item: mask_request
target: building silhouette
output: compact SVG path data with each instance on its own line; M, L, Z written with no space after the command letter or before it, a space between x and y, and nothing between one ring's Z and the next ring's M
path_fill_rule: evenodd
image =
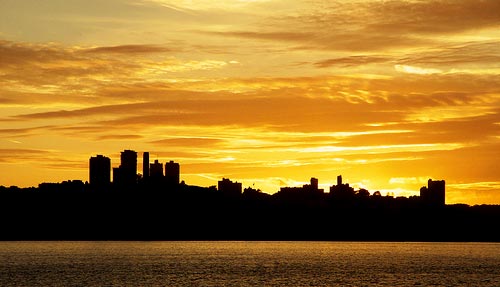
M313 177L311 177L310 182L310 184L305 184L301 187L281 187L279 193L284 196L305 196L305 198L314 198L323 194L324 194L324 190L318 188L318 179Z
M129 170L135 174L137 174L137 152L136 152L132 150L124 150L121 154L121 161L120 168Z
M427 205L434 206L445 206L445 180L436 180L428 179L428 185L426 188L425 186L420 189L420 196L421 202Z
M179 163L175 163L174 161L170 161L166 163L165 164L165 180L166 184L171 185L179 185L180 181L180 167Z
M143 178L147 180L149 178L150 172L149 156L149 152L144 152L143 155Z
M342 180L342 175L338 175L337 178L337 185L334 185L330 187L330 196L335 197L335 198L344 200L345 199L350 199L355 195L354 188L353 188L347 183L344 184Z
M164 177L163 172L163 164L161 163L157 160L155 160L153 164L152 162L150 165L150 175L151 179L155 179L156 180L160 179Z
M242 183L236 182L232 182L230 179L224 178L220 181L218 181L218 190L223 193L229 195L240 195L242 192Z
M101 188L109 186L110 182L111 162L110 158L106 157L102 155L98 155L89 159L89 184L96 188Z
M130 150L124 150L121 154L121 165L117 168L113 168L113 182L118 185L127 187L134 186L137 182L137 152Z
M324 190L318 188L318 179L313 177L310 180L310 184L305 184L303 185L303 189L305 192L318 193L324 193Z

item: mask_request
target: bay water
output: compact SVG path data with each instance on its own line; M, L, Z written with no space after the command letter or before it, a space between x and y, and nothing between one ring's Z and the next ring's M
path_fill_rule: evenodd
M78 242L0 242L0 286L500 286L500 243L431 243L409 242L228 242L223 241L207 242L188 241L184 242Z

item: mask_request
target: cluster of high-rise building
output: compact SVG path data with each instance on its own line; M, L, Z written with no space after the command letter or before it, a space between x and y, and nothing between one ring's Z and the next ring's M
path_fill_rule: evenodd
M121 151L120 166L112 168L113 174L112 178L113 185L121 188L125 188L134 186L140 182L166 185L171 186L179 185L180 181L180 164L173 161L169 161L164 164L156 160L150 164L149 152L144 152L143 157L142 178L137 174L137 152L130 150ZM89 159L89 173L90 185L97 189L109 187L111 183L111 159L102 155L98 155ZM445 204L445 181L428 179L428 186L420 188L420 201L427 205L441 206ZM324 194L324 190L318 187L318 179L313 177L310 181L310 184L305 184L301 187L285 187L281 188L279 193L284 194ZM356 194L361 194L361 191L369 195L368 191L364 190L360 190L356 193L352 187L347 183L342 183L342 175L337 176L337 184L330 187L329 191L330 195L339 198L348 198ZM218 182L218 190L228 195L241 195L242 191L242 184L238 182L234 182L226 178L224 178Z
M137 170L137 152L132 150L125 150L121 152L120 161L120 166L112 168L113 174L112 179L113 185L124 187L134 186L140 181L162 183L170 185L178 185L180 182L180 164L173 161L170 161L163 164L156 159L153 164L149 162L149 152L143 152L143 164L142 177L139 176ZM100 189L111 185L111 162L110 158L102 155L98 155L89 159L89 181L90 185Z

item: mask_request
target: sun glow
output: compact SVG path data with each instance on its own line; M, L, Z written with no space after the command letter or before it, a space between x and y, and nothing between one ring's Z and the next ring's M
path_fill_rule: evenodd
M442 73L442 71L438 69L430 68L424 68L412 66L404 65L395 65L394 67L396 71L406 73L412 74L427 75L433 74Z

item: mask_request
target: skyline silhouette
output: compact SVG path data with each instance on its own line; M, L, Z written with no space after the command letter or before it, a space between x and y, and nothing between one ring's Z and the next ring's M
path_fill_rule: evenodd
M123 150L119 167L111 167L109 158L102 155L91 156L89 160L89 182L71 180L58 183L42 183L36 188L0 187L0 215L3 225L0 240L314 240L437 241L500 241L500 237L493 226L500 220L500 205L485 205L445 204L445 181L428 179L427 186L420 188L420 196L402 197L384 196L378 191L372 193L362 188L356 190L338 174L336 184L331 186L328 192L319 187L319 179L310 177L310 183L299 187L283 187L272 195L251 187L242 188L242 183L224 177L215 185L204 187L187 184L180 180L181 168L179 163L168 161L164 165L157 160L149 164L149 152L143 152L143 176L137 172L137 151Z
M133 150L125 150L121 152L119 167L112 167L110 158L106 156L98 154L89 158L88 171L89 176L88 181L78 180L69 180L58 183L40 183L39 188L43 186L50 186L70 184L74 186L79 184L87 187L84 189L95 191L126 190L131 190L136 189L138 185L155 185L167 188L177 187L181 183L180 178L180 164L170 160L164 164L155 159L153 163L149 162L149 152L143 152L142 173L138 173L137 167L138 165L138 153ZM434 205L441 206L445 205L445 180L436 180L428 179L427 185L420 188L419 196L422 201ZM370 192L364 188L359 188L357 191L347 183L343 183L342 175L337 175L337 184L329 187L329 193L338 195L341 197L357 194L361 194L369 196ZM280 190L274 193L299 193L324 194L324 189L319 189L319 182L317 178L311 176L309 184L305 184L301 187L280 187ZM242 194L242 182L233 182L228 178L223 178L218 181L218 190L230 194ZM372 193L377 196L383 196L378 190ZM385 197L394 197L394 195L387 193ZM16 186L11 186L11 189L20 189ZM249 186L245 189L256 190ZM186 185L183 180L181 184ZM258 192L263 192L259 188ZM28 190L33 188L25 188Z
M109 159L101 154L89 158L89 182L75 180L58 183L42 183L36 188L0 187L0 216L3 230L0 240L296 240L427 241L489 241L500 242L500 237L493 226L500 220L500 205L483 205L445 204L445 181L428 179L427 186L421 188L419 196L404 197L382 196L379 191L372 194L366 189L356 190L343 180L341 175L337 176L337 183L326 192L318 186L319 180L313 177L301 187L284 187L272 195L250 187L242 188L242 184L223 177L216 186L205 187L188 185L180 180L180 164L170 161L165 162L166 168L157 160L148 165L143 164L143 177L137 173L137 151L123 150L119 167L112 168L118 174L110 180L111 165ZM143 158L149 161L149 152L143 152Z

